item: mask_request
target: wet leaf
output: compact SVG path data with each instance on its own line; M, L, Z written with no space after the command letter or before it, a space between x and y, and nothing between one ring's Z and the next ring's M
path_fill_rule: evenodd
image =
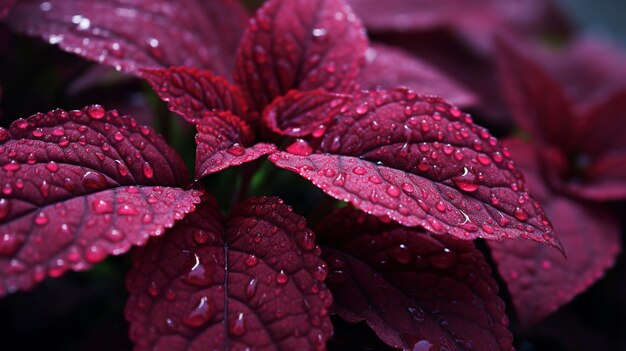
M143 0L94 0L90 1L74 0L20 0L9 18L10 25L17 31L42 38L52 44L57 44L64 50L97 62L105 63L125 72L137 74L140 67L166 67L183 65L207 69L223 76L229 76L237 46L248 16L245 9L236 1L228 0L201 1L193 0L183 0L176 3L166 0L149 1Z
M237 206L228 219L223 218L214 202L206 201L201 208L182 221L164 238L153 241L134 256L134 264L126 279L131 295L126 307L126 315L131 324L131 337L135 342L136 350L160 349L177 350L197 350L216 349L243 350L247 348L258 350L292 350L325 349L325 342L333 332L327 310L331 303L331 295L323 283L328 269L318 256L314 234L307 228L303 218L295 214L277 198L252 198Z
M408 89L399 89L389 92L381 91L363 92L347 105L342 113L327 128L315 153L308 155L296 155L285 152L272 153L270 160L280 167L299 174L333 197L348 202L371 214L388 217L407 226L421 226L434 233L447 233L466 240L482 237L487 239L520 238L543 242L560 248L549 223L538 203L530 197L526 191L522 174L517 170L500 143L483 128L474 124L469 116L438 98L423 97Z
M368 42L360 22L343 0L297 0L291 1L269 0L257 11L256 16L252 19L242 40L237 56L235 79L254 106L260 111L277 97L285 94L292 89L305 90L322 89L332 92L349 92L363 62Z
M378 219L351 208L345 208L334 213L316 230L329 247L323 247L323 256L329 267L329 275L326 281L334 296L333 311L351 324L364 320L387 345L406 350L512 350L512 334L507 330L508 319L504 311L504 303L498 298L498 288L482 255L471 242L459 240L446 235L431 235L422 230L406 228L394 223L383 223Z
M118 255L127 252L132 245L144 245L150 236L158 236L193 209L199 201L200 191L179 188L187 183L187 173L181 158L151 128L139 126L128 116L121 117L116 110L108 111L96 104L78 111L57 110L15 121L9 129L0 129L0 182L2 189L0 196L0 295L20 289L28 289L48 276L57 277L69 269L84 270L99 262L111 254Z

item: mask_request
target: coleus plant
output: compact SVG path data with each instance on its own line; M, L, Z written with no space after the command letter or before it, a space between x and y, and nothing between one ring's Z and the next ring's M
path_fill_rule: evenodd
M349 322L365 321L386 344L400 349L512 349L512 339L498 290L484 257L469 240L477 239L527 239L561 248L539 204L527 193L523 177L512 162L508 150L467 115L441 98L394 86L405 84L406 77L377 82L376 58L384 61L394 50L369 45L360 21L343 1L269 0L244 27L246 12L232 1L185 2L191 10L174 9L167 1L126 4L110 1L24 1L17 4L8 19L14 28L40 35L68 50L146 79L170 108L197 128L194 183L187 178L185 166L172 148L151 129L96 104L77 111L58 110L15 121L10 128L2 130L2 196L1 294L27 289L48 276L57 277L68 269L85 270L110 254L119 255L138 245L126 283L131 294L125 311L137 349L199 349L323 349L333 330L329 314L334 313ZM266 156L275 166L297 173L329 195L352 205L323 219L313 234L305 220L277 198L251 198L236 205L226 217L199 184L207 175ZM471 96L449 81L439 87L443 96L453 91L467 104ZM233 38L215 35L212 29L232 28ZM141 20L138 33L127 19ZM243 33L238 49L231 44Z

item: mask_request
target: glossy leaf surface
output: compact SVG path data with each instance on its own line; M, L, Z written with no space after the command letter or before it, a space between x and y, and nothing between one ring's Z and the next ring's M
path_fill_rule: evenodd
M131 337L135 342L136 350L166 349L171 350L199 350L216 349L239 350L294 350L325 349L325 343L333 331L328 314L332 297L323 282L328 269L318 256L313 234L306 226L305 220L276 198L252 198L236 207L228 219L223 219L216 205L211 201L205 201L202 207L181 222L164 238L153 241L134 256L134 265L127 278L127 285L131 293L126 309L126 315L131 324Z
M276 97L283 95L292 89L304 90L321 89L334 92L349 92L363 62L368 42L360 22L343 0L299 0L291 1L269 0L257 11L256 16L252 19L242 40L237 56L235 79L254 106L260 111Z
M350 208L334 212L317 230L323 242L329 242L329 247L324 249L323 257L329 265L328 285L334 296L333 310L347 321L354 323L364 320L382 340L391 346L405 350L512 350L512 334L507 330L508 320L504 311L504 305L497 295L498 288L482 255L471 242L463 241L447 236L437 236L428 234L422 230L406 228L394 223L384 223L374 217Z
M228 112L216 113L210 114L198 122L196 126L198 133L195 139L197 145L196 152L196 160L195 167L197 180L207 175L233 166L237 166L254 160L264 155L274 152L276 148L273 144L263 143L251 144L254 140L254 134L248 125L242 120Z
M224 76L229 76L235 52L247 18L246 10L235 0L198 1L194 0L184 0L173 3L167 0L148 1L144 0L93 0L89 1L75 0L21 0L13 10L9 22L14 29L27 34L40 37L53 44L58 44L62 49L95 61L114 66L119 70L137 74L140 67L166 67L182 65L207 69Z
M199 201L200 191L187 191L178 187L187 184L187 173L181 158L151 128L139 126L129 117L122 117L115 111L107 111L99 105L93 105L78 111L57 110L15 121L9 129L0 129L0 183L2 187L0 198L0 294L22 289L28 289L47 276L57 277L68 269L84 270L111 254L119 255L126 252L133 245L144 245L150 236L160 235L177 220L183 218Z
M391 92L379 91L360 93L328 127L315 153L310 155L298 155L282 152L271 155L270 160L279 166L297 173L309 180L329 195L341 200L350 202L364 211L379 216L387 216L404 225L413 226L419 225L434 233L448 233L463 239L482 237L489 239L522 238L547 243L560 248L549 223L539 205L526 192L522 176L508 157L508 152L485 129L473 124L470 117L438 98L421 97L411 90L399 89Z

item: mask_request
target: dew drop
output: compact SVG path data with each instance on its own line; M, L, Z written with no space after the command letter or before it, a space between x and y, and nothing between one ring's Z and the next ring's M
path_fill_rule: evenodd
M405 244L401 244L397 246L392 248L388 251L389 256L397 262L401 264L407 264L411 262L413 257L413 256L411 252Z
M182 319L182 323L190 327L199 327L211 320L215 314L216 310L214 304L210 302L207 296L203 296L197 303L189 313L185 315Z
M355 108L355 112L359 115L363 115L368 112L368 108L367 103L363 103L361 104Z
M104 117L105 113L105 109L100 105L95 104L88 107L87 112L90 117L96 119L100 119Z
M290 144L286 149L287 152L297 155L306 156L311 154L313 150L311 146L305 140L301 139L297 139L294 143Z
M257 265L258 263L258 258L254 255L249 255L245 260L245 262L246 266L251 267L253 267Z
M135 208L127 204L126 204L119 206L117 210L117 214L121 216L135 216L139 214L139 211Z
M401 193L399 189L396 187L392 185L389 185L386 189L386 193L390 196L395 198L399 197Z
M123 241L125 237L122 231L116 228L112 228L108 230L107 230L105 234L106 238L110 241L115 243Z
M357 175L364 175L366 172L365 168L364 168L360 166L357 166L352 169L353 173Z
M466 167L464 167L463 172L460 176L454 177L452 180L457 187L462 190L466 192L475 192L478 188L478 183L476 177L473 172L472 172Z
M234 144L229 147L228 146L227 152L232 155L235 156L242 156L245 152L245 147L242 145L238 143L234 143Z
M287 283L289 279L289 278L286 273L282 270L276 275L276 279L275 279L277 283L283 285Z
M235 318L230 320L229 322L228 329L229 333L234 336L241 336L245 334L246 330L245 321L243 312L239 312Z
M413 351L430 351L433 345L428 341L426 340L421 340L414 344Z
M107 181L104 175L98 172L87 171L83 176L82 185L87 189L92 189L90 190L101 189L107 185Z
M50 161L50 162L45 165L47 166L45 166L47 170L53 173L58 171L59 169L59 167L57 163L53 161Z
M47 215L43 212L40 212L36 215L35 220L35 224L42 226L47 224L49 221L49 219Z
M106 257L107 253L102 249L95 245L91 245L87 250L85 254L85 258L88 262L92 263L96 263L99 262Z
M101 199L97 199L92 202L92 207L93 211L97 214L108 214L113 213L113 206L111 203Z
M521 221L525 221L528 219L528 215L525 211L518 207L517 207L514 212L514 214L515 218Z
M146 178L151 179L154 175L153 169L152 168L148 162L144 162L143 167L142 166L143 173Z
M20 164L15 161L12 161L2 166L3 170L8 171L16 171L20 169Z
M182 279L185 282L191 285L200 286L209 286L213 281L213 276L215 272L215 265L205 265L201 264L198 254L194 254L194 258L195 260L194 264L190 270Z
M256 278L252 278L248 283L245 289L245 294L248 299L251 299L255 294L257 289L258 283L257 279Z

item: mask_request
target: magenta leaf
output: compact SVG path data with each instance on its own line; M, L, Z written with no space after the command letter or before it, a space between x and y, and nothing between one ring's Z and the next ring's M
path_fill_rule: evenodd
M533 194L541 201L552 221L556 232L567 251L567 258L544 246L528 242L488 242L501 276L507 285L520 323L525 327L532 326L571 300L601 278L604 272L614 264L621 247L619 225L614 217L606 209L583 204L567 197L551 194L539 176L536 159L530 146L517 138L504 142L510 149L519 167L524 170L529 188Z
M248 107L238 87L229 83L224 78L214 75L208 71L203 71L190 67L172 67L167 69L145 69L141 71L141 76L149 82L161 99L167 102L170 110L180 115L191 123L195 123L211 112L218 111L229 111L239 118L247 119L248 115Z
M160 235L194 208L199 201L200 191L187 191L177 187L187 182L187 173L179 156L150 128L137 126L132 118L119 116L116 110L106 111L98 104L79 111L58 110L15 121L9 129L0 129L0 183L2 187L0 198L0 295L20 289L28 289L47 276L57 277L68 269L85 270L111 254L117 255L127 252L132 245L144 245L150 236Z
M131 324L131 336L138 350L166 349L171 350L211 350L216 349L239 350L296 350L325 349L325 341L333 334L328 312L332 297L323 282L327 272L326 266L320 259L314 235L306 226L305 220L276 198L252 198L239 205L227 220L223 219L216 205L211 201L206 201L202 207L182 221L165 237L152 241L134 255L134 264L126 279L130 295L126 308L126 315Z
M404 225L421 226L434 233L446 233L469 240L481 237L488 239L521 238L548 243L556 248L560 246L542 209L526 192L522 176L508 156L508 151L484 129L472 123L471 117L438 98L423 97L408 89L398 89L391 92L378 91L360 93L327 128L316 153L304 156L281 152L270 155L270 160L280 167L298 173L335 198L353 203L357 207L371 214L388 217Z
M144 0L123 1L119 0L51 0L43 2L38 0L22 0L17 3L8 20L14 29L27 34L39 36L53 44L58 44L62 49L95 61L111 65L122 71L137 74L140 67L165 67L182 65L202 68L229 77L235 52L247 18L247 11L235 0L218 0L208 1L186 0L174 3L167 0L148 1Z
M291 90L284 96L276 98L271 104L267 106L263 112L263 119L266 125L273 131L281 135L286 135L300 137L306 136L312 134L322 133L324 125L340 112L340 110L350 98L349 95L330 93L323 90L300 91L296 90Z
M15 3L15 0L0 0L0 19L1 19L7 16L9 12Z
M379 88L386 89L391 89L401 86L410 88L420 93L440 95L457 106L466 106L476 104L478 97L436 68L401 50L375 43L368 48L366 56L368 61L357 80L361 88L371 90Z
M407 228L394 223L386 223L350 207L334 212L317 230L322 240L329 242L332 248L323 248L323 257L329 265L329 275L326 281L334 296L333 310L346 321L354 323L364 320L384 342L391 346L405 350L512 350L512 335L507 329L508 319L504 311L504 305L497 295L498 289L482 254L474 248L473 243L444 235L435 236L418 229Z
M305 90L322 89L334 92L349 92L364 60L367 40L360 22L343 0L296 0L292 1L268 0L257 12L244 35L238 52L234 76L236 81L253 104L260 111L275 98L285 94L292 89Z
M236 166L248 162L252 161L264 155L274 152L277 148L273 145L268 143L259 143L249 147L254 140L254 134L246 123L242 120L228 112L216 113L210 114L198 122L197 127L198 133L195 139L197 146L196 150L195 177L197 180L209 174L214 173L232 166Z

